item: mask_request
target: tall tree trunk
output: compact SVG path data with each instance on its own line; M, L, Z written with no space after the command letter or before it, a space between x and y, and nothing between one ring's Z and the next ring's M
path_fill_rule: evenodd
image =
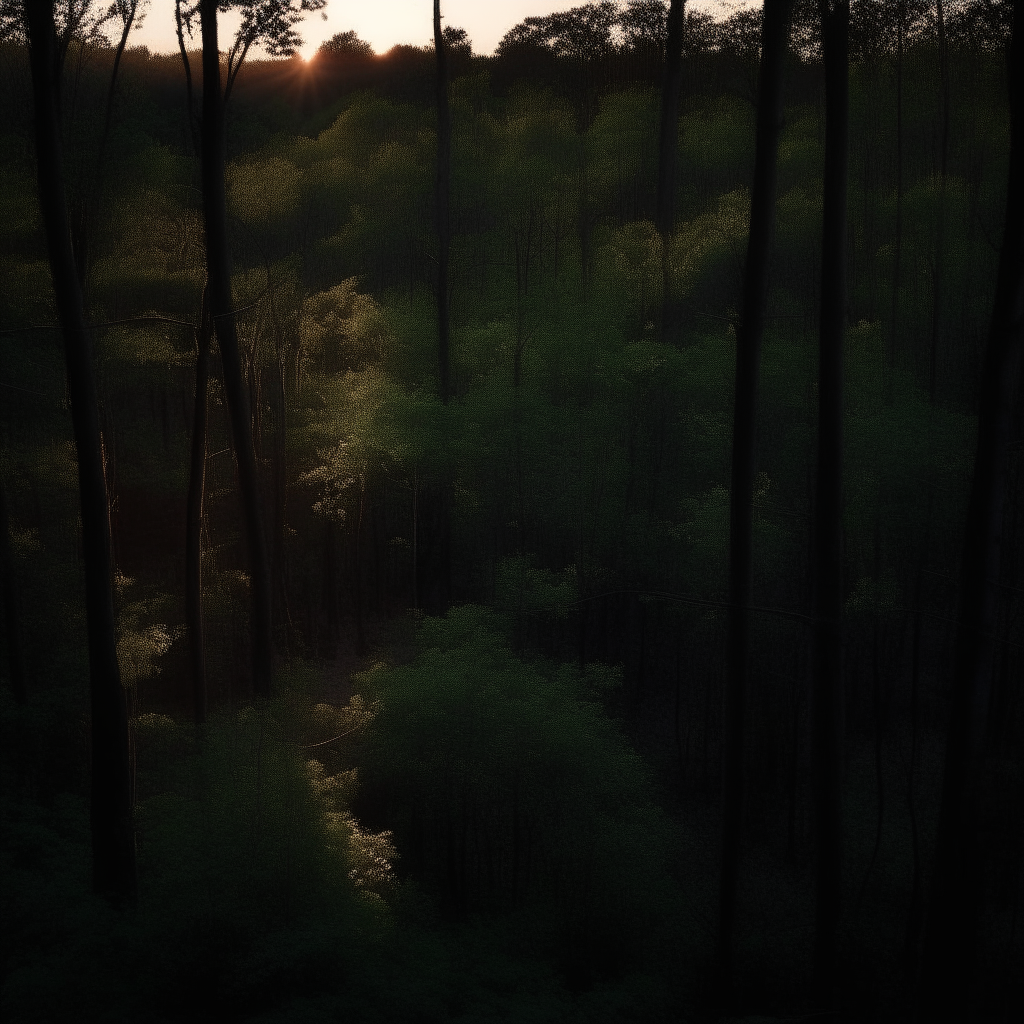
M931 340L929 358L929 396L933 402L936 396L939 351L942 333L944 286L946 210L950 105L950 88L949 59L945 25L943 0L936 0L936 10L940 68L941 93L939 172L939 190L937 206L937 231L932 280L932 309Z
M131 777L126 700L117 659L112 585L110 533L97 400L90 340L85 324L81 289L73 252L66 202L58 112L60 66L58 62L52 0L33 0L26 5L34 102L38 189L58 315L63 337L79 478L90 675L92 889L117 905L135 899L136 867L131 798Z
M890 320L890 332L888 356L890 366L895 366L896 340L898 333L899 291L901 283L903 228L903 81L904 43L906 20L906 0L900 0L898 13L896 69L896 179L895 240Z
M16 578L16 563L12 544L5 486L0 476L0 567L3 575L1 596L3 605L4 625L7 638L8 666L11 687L16 703L23 705L26 701L26 674L21 632L19 594Z
M183 0L175 0L175 13L176 35L185 75L186 85L186 117L189 129L189 133L195 152L200 152L201 142L198 130L199 119L194 105L191 66L184 40Z
M966 1019L970 1016L972 971L976 948L979 857L976 816L991 683L991 636L995 623L995 583L998 573L1006 465L1015 393L1020 387L1022 336L1024 329L1024 195L1018 183L1024 179L1024 3L1014 4L1009 79L1012 126L1007 201L993 309L981 380L976 458L966 518L959 591L959 610L941 800L917 1005L917 1020Z
M449 356L449 268L450 233L451 121L448 93L448 71L447 52L441 25L440 0L434 0L433 23L436 60L436 94L438 149L438 159L436 185L436 206L438 249L437 283L438 351L440 378L440 396L443 404L447 404L451 396Z
M452 397L450 373L450 310L449 261L450 237L451 120L448 93L448 55L441 25L440 0L434 0L433 22L436 57L436 97L438 128L438 160L436 192L438 247L437 309L438 323L438 352L440 375L440 395L442 403L447 405ZM443 479L437 494L437 537L439 562L437 579L431 591L436 594L435 614L443 614L451 603L451 481Z
M662 242L662 341L673 342L675 329L672 303L669 252L670 241L674 226L675 206L675 188L680 90L682 37L685 18L685 0L671 0L667 23L667 32L664 77L662 88L657 193L657 226Z
M826 93L825 157L819 364L819 405L814 542L814 668L812 734L816 848L816 906L814 960L814 981L819 1004L832 1009L836 1002L837 940L841 906L843 693L842 678L842 460L843 352L846 314L849 94L849 0L819 0L824 51Z
M226 140L217 33L217 0L201 0L203 59L202 180L209 304L220 350L233 444L238 472L248 552L251 599L250 631L252 688L255 695L268 698L272 691L271 586L248 397L243 375L232 300L230 262L226 222L225 166Z
M744 728L749 657L749 629L752 570L752 535L756 409L761 343L766 312L769 262L775 210L778 142L782 117L782 73L788 38L791 0L765 0L757 113L755 165L742 302L742 319L736 333L735 401L731 476L727 686L724 729L722 842L719 905L718 965L723 998L731 999L735 911L744 789Z
M212 331L206 287L204 287L200 324L196 334L197 353L190 471L186 513L185 611L189 637L194 715L197 725L205 723L207 709L207 690L202 602L202 529L207 451L208 393Z

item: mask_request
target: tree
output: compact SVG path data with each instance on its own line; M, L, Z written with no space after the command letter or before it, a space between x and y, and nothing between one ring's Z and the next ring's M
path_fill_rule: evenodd
M718 962L723 998L731 998L734 930L744 788L744 730L749 652L755 440L757 395L761 345L766 311L769 260L774 221L778 143L782 114L782 69L786 51L791 0L765 0L757 103L756 148L749 231L742 300L742 316L736 332L736 361L730 504L728 638L724 752L724 780L719 905Z
M105 148L111 126L117 78L121 60L125 49L128 37L133 28L141 27L149 0L114 0L105 13L104 20L118 20L121 24L121 31L116 48L113 66L109 83L99 161L100 175L101 178Z
M560 70L568 70L570 77L569 87L577 104L577 116L582 131L589 126L596 112L596 97L597 77L603 61L613 50L612 32L619 19L619 12L612 0L601 0L541 17L528 17L504 35L497 49L499 58L538 49L555 58Z
M89 20L89 35L94 40L102 38L103 27L109 22L119 20L121 27L108 86L103 126L100 138L91 198L86 194L79 198L77 211L72 223L72 237L80 279L84 285L88 278L92 256L92 236L96 226L97 207L102 201L106 155L115 104L117 82L121 62L128 38L132 28L141 26L149 0L114 0L102 14Z
M438 245L436 301L438 321L438 353L440 377L440 396L443 404L447 404L450 398L449 343L449 285L450 223L451 135L451 119L448 94L447 44L441 26L440 0L434 0L433 13L433 24L436 61L436 99L438 144L436 188L436 225Z
M203 50L202 149L202 185L207 261L207 283L209 307L221 354L226 394L246 528L252 606L250 620L252 690L259 696L269 696L272 690L271 583L248 396L243 376L231 290L231 270L227 231L225 177L226 145L225 106L244 59L253 45L262 45L271 56L290 56L301 41L294 27L305 12L321 9L327 0L244 0L236 5L242 14L242 22L228 55L225 84L222 93L216 12L229 6L221 0L199 0ZM195 15L194 7L183 16L187 24Z
M374 57L375 53L371 44L359 38L355 30L349 30L334 35L319 46L316 56L316 60L365 60Z
M449 45L441 26L440 0L433 0L433 23L436 64L435 78L438 140L436 186L436 226L438 245L436 299L438 327L438 355L440 378L440 396L442 404L447 405L452 397L450 374L450 295L449 272L450 242L451 125L448 88L449 77L448 58ZM451 485L443 481L437 495L438 551L440 571L437 583L435 605L438 612L447 610L451 595ZM431 504L429 490L426 495L428 510Z
M942 0L936 0L936 21L941 87L941 102L939 138L939 192L937 206L937 236L932 268L932 317L929 362L929 394L933 401L936 395L938 354L943 326L942 307L944 296L946 206L950 116L950 70L944 9Z
M685 15L685 0L672 0L668 17L664 77L662 86L657 197L657 225L662 241L663 298L662 303L662 332L664 341L671 340L673 332L670 286L671 279L668 255L670 240L674 226L675 186L678 135L682 37Z
M847 206L849 107L849 0L819 0L825 68L826 107L819 363L818 386L819 416L813 552L814 592L814 662L812 747L816 842L816 918L814 960L815 986L820 1004L832 1009L835 999L838 924L841 905L842 797L842 464L843 352L846 314Z
M326 6L327 0L219 0L218 9L224 11L232 9L241 12L241 23L228 53L223 100L227 104L244 60L253 46L261 47L270 57L289 57L296 52L302 41L295 27L305 14L321 10Z
M991 689L992 665L991 639L996 621L995 581L998 574L1008 446L1020 381L1024 324L1024 195L1019 184L1024 176L1024 3L1014 4L1009 67L1011 130L1008 189L996 287L980 385L978 429L974 467L964 531L959 588L959 606L941 800L917 1000L917 1020L972 1019L971 979L976 952L979 873L977 807L981 796L980 779Z
M34 103L38 191L59 321L63 339L78 470L85 579L90 688L92 880L94 890L116 904L135 899L136 869L131 799L132 790L126 701L117 658L111 571L111 540L91 342L84 320L82 294L73 250L66 200L59 116L59 88L63 56L55 25L53 0L28 0L26 12Z

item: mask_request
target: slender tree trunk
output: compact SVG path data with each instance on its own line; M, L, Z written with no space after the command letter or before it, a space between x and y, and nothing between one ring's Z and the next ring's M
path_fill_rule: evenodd
M675 329L672 301L669 250L675 215L675 189L681 70L682 37L685 18L685 0L671 0L667 23L667 33L664 77L662 89L657 192L657 225L662 241L662 270L663 282L662 305L662 341L673 342Z
M198 120L193 97L193 85L190 62L184 40L184 26L182 12L183 0L175 0L175 13L176 35L185 75L186 85L186 117L192 142L195 152L200 152L201 142L198 130Z
M104 477L98 407L90 341L85 324L81 289L73 252L66 202L58 110L59 68L52 1L34 0L26 4L34 101L38 189L59 321L63 337L79 479L90 674L92 883L94 891L117 905L135 899L136 867L131 798L131 777L127 711L116 651L108 503Z
M8 664L11 689L16 702L20 705L25 704L27 696L26 675L21 633L19 591L16 578L16 563L11 538L5 484L0 476L0 568L3 574L2 587L2 597L4 616L4 626L7 638Z
M450 295L449 272L450 236L451 120L448 91L449 82L448 55L441 24L440 0L434 0L433 24L436 58L436 99L438 130L438 161L436 187L436 204L438 247L437 289L438 345L441 402L447 406L452 396L450 369ZM432 581L431 592L437 595L435 613L443 614L449 606L451 599L451 481L443 478L436 497L436 520L439 563L437 580Z
M895 366L896 342L898 333L899 292L901 283L903 227L902 219L903 213L903 73L904 39L906 20L906 0L900 0L898 14L896 72L896 157L897 163L894 260L890 318L889 360L890 366Z
M201 0L203 59L202 180L207 263L209 304L220 350L240 488L248 552L251 599L250 629L252 690L256 696L269 697L272 691L271 586L248 397L243 376L232 300L230 262L226 222L225 165L225 125L217 35L217 0Z
M742 319L736 334L736 364L730 506L729 602L727 627L728 651L723 761L723 803L719 906L718 966L723 999L731 999L735 913L744 790L744 729L749 658L749 629L752 570L752 536L756 407L761 343L766 312L769 262L775 210L778 142L782 116L782 70L787 45L791 0L765 0L756 130L756 154L742 304Z
M812 733L816 848L816 911L814 961L814 980L819 1005L834 1009L837 997L837 943L842 884L842 771L843 729L842 636L842 459L843 352L846 319L848 152L849 117L848 108L849 74L848 62L849 0L819 0L825 61L826 103L824 197L819 365L819 409L814 546L814 669Z
M185 572L186 582L186 619L189 637L194 714L196 723L201 726L207 718L207 691L202 602L202 529L207 451L208 391L212 330L206 288L204 288L200 325L196 333L197 352L190 471L186 516Z
M440 396L443 404L447 404L451 396L449 356L449 265L450 231L451 122L448 93L448 71L447 52L441 25L440 0L434 0L433 23L436 60L436 96L438 144L438 160L436 186L436 205L438 248L437 284L438 350L440 381Z
M1011 430L1015 392L1020 388L1022 336L1024 329L1024 195L1018 183L1024 179L1024 3L1014 4L1009 79L1012 126L1007 204L991 322L981 379L976 457L966 519L960 578L959 609L942 791L917 1006L918 1021L971 1018L972 975L976 948L979 860L976 808L980 798L980 777L991 687L991 635L996 621L994 583L998 576L1001 525L1005 490L1006 452Z
M948 49L945 28L943 0L936 0L936 7L941 87L939 174L939 190L937 206L937 234L932 277L932 311L931 340L929 358L929 396L933 402L936 396L939 350L942 336L945 256L946 201L947 187L949 122L950 114L950 85Z

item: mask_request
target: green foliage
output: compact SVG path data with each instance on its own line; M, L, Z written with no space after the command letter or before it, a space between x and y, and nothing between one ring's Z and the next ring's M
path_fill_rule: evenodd
M593 697L616 683L604 668L584 676L569 666L525 662L513 656L487 610L468 606L451 611L445 620L426 619L418 635L420 654L411 666L375 669L361 679L361 690L381 703L364 762L364 782L371 791L386 793L388 821L421 878L435 888L456 912L537 905L550 907L555 930L584 942L586 969L614 976L641 962L651 936L676 898L666 872L672 832L655 803L647 769Z
M299 199L300 172L292 163L278 157L271 157L265 160L236 162L228 167L226 176L231 214L247 224L278 220L291 214L296 207Z
M673 866L693 894L701 865L659 810L650 774L604 706L639 708L637 733L669 746L685 782L714 789L721 614L649 597L671 592L720 602L726 594L732 394L738 296L748 228L754 106L736 92L738 63L690 57L680 128L678 217L666 251L652 223L659 96L652 88L604 88L589 108L529 81L495 92L486 62L453 83L452 402L438 400L434 217L435 119L427 90L406 105L367 91L336 96L304 120L281 94L243 106L244 74L233 99L230 188L234 302L269 515L289 651L323 648L333 676L294 660L280 671L277 703L243 710L249 589L228 423L213 350L202 590L213 717L201 735L183 723L187 678L179 599L194 360L189 327L143 321L94 331L118 568L138 581L119 595L119 657L131 700L142 862L140 908L119 918L88 896L87 666L74 454L57 333L0 334L4 472L32 678L27 708L0 697L3 844L4 1012L13 1020L508 1021L678 1020L678 976L698 971ZM935 61L924 49L905 65L901 274L896 295L895 106L888 71L865 60L852 73L850 321L846 355L844 554L849 651L909 602L908 564L954 570L973 443L972 393L991 294L1008 153L1002 65L979 57L952 98L950 174L940 181L933 160ZM180 124L151 95L158 66L180 112L179 64L131 51L102 195L89 192L105 78L74 100L91 114L70 120L72 214L96 207L85 293L91 322L149 313L195 324L205 275L202 215ZM798 611L804 601L815 431L821 148L820 105L794 99L782 134L770 312L761 368L754 537L756 604ZM55 322L27 139L12 127L0 145L0 329ZM489 601L422 622L415 657L388 648L346 705L349 614L360 599L369 634L411 601L414 546L423 578L437 569L442 502L458 600ZM778 736L803 735L797 664L807 644L764 620L752 687L770 768ZM778 840L772 786L791 771L778 758L754 801ZM787 796L793 860L800 864L803 800L798 779ZM660 338L665 268L680 324L675 345ZM939 654L920 673L933 700ZM863 658L850 674L852 702L862 690ZM351 32L332 47L366 53Z

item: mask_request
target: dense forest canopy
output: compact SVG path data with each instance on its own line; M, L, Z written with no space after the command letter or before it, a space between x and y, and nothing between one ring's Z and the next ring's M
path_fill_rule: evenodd
M1010 0L779 0L716 17L675 0L602 0L520 22L484 57L434 0L434 43L377 53L352 30L336 34L307 62L296 55L303 23L325 0L177 0L178 54L153 54L130 43L146 0L0 0L0 766L0 1006L7 1021L501 1021L936 1020L1011 1021L1024 1009L1024 656L1024 502L1021 332L1024 297L1024 4ZM236 36L214 29L228 8L243 14Z

